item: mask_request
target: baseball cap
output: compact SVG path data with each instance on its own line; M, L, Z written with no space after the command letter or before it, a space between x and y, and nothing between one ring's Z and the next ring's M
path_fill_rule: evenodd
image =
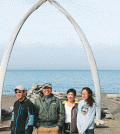
M45 89L43 88L48 87L52 89L52 84L48 83L44 83L46 84L43 84L42 89Z
M20 91L26 90L24 86L19 86L15 87L15 90L13 91L18 90L22 90Z

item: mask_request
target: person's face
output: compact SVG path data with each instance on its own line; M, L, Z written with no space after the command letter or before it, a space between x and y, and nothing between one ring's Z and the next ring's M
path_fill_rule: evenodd
M83 100L87 100L90 95L89 93L88 95L88 92L85 88L82 92L82 96Z
M24 92L20 90L16 89L18 90L15 90L15 93L18 100L23 101L25 97L26 92Z
M52 89L48 87L44 87L46 88L42 89L44 96L48 97L49 96L51 95Z
M69 92L67 95L67 98L69 102L74 102L74 101L76 97L73 92Z

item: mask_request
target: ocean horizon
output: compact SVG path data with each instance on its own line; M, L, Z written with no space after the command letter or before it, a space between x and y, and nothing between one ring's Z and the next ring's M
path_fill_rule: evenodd
M92 75L91 70L7 70L4 83L3 91L3 95L6 94L14 94L14 90L16 86L21 85L22 85L27 89L31 89L32 85L36 83L42 84L47 83L51 83L53 88L56 92L66 92L69 88L73 88L76 89L77 92L81 92L82 88L85 87L89 87L95 92L94 86L93 79ZM98 70L99 74L101 90L102 93L120 93L120 80L119 76L120 74L120 70Z

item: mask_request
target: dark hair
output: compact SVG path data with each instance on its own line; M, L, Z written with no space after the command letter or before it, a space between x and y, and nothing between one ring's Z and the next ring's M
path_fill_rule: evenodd
M76 90L72 88L70 88L69 90L68 88L67 95L69 92L73 92L74 96L76 96Z
M95 101L92 96L93 94L92 90L88 87L84 87L81 92L81 94L83 90L87 90L88 94L90 95L86 101L89 106L92 107L94 102L95 102Z

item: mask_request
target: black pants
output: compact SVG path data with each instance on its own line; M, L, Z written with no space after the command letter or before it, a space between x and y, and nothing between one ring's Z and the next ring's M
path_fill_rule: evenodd
M69 123L65 123L64 126L64 134L77 134L79 134L74 132L72 133L73 132L70 133L71 129L70 131L71 124Z
M85 131L85 134L94 134L94 129L89 129Z
M65 123L64 126L64 134L70 134L70 128L71 124L69 123Z

